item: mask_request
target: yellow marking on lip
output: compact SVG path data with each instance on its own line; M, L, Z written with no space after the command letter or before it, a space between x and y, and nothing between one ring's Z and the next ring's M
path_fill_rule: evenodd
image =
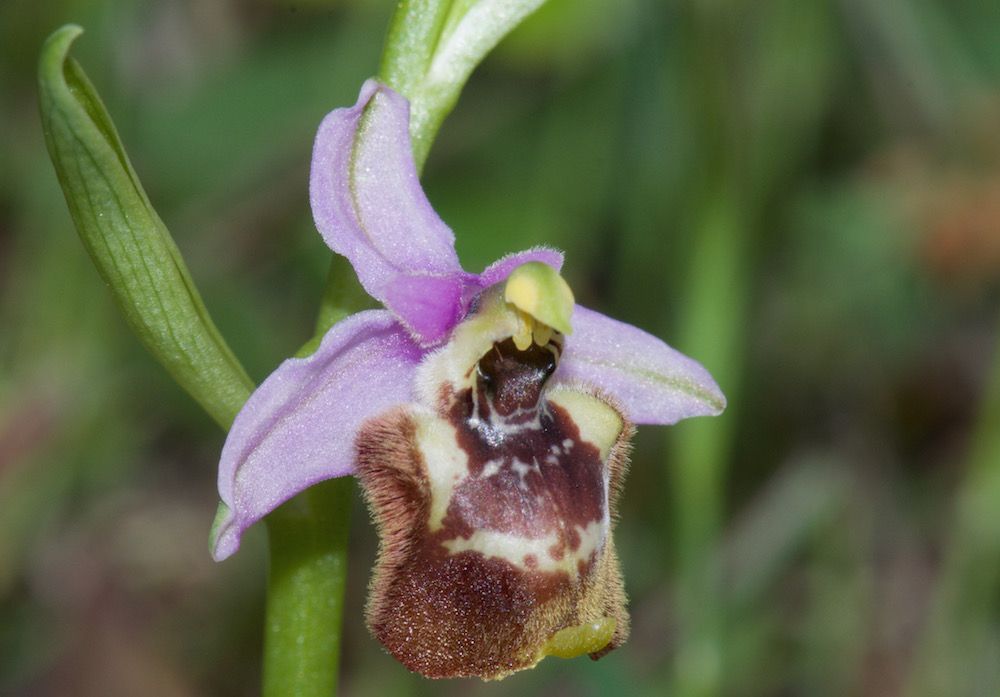
M549 391L547 397L550 402L567 410L579 429L581 438L597 447L602 461L606 461L613 446L624 428L624 422L618 412L597 397L564 387L558 386Z

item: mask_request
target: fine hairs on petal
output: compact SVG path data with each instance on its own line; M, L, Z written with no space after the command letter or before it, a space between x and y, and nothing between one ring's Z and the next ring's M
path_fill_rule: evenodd
M520 252L507 254L488 266L479 277L480 286L484 288L504 281L518 267L529 262L539 262L547 264L557 271L561 271L565 257L562 252L553 248L545 246L536 246Z

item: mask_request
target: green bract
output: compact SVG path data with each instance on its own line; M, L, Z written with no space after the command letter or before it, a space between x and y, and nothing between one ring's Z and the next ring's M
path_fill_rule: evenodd
M109 114L80 66L66 55L75 39L83 32L79 26L67 25L53 33L43 47L39 69L40 110L47 145L79 236L136 335L179 384L225 429L255 387L212 322L171 234L153 208L130 163Z

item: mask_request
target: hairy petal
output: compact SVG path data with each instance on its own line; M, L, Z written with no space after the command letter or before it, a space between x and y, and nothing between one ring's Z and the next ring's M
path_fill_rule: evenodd
M725 408L726 400L713 378L699 363L670 347L659 339L635 327L577 305L573 317L574 333L566 339L561 365L553 379L563 383L581 383L597 387L612 398L630 421L639 424L672 424L688 417L719 414Z
M539 246L524 251L506 255L486 268L480 276L479 281L484 288L503 281L509 276L514 269L526 263L534 261L544 263L552 267L557 271L561 270L563 263L563 253L551 248Z
M221 454L218 486L224 509L213 530L212 551L217 561L227 557L237 550L243 531L285 501L316 482L353 473L355 462L354 441L361 425L366 419L413 399L412 388L415 369L423 354L390 312L376 310L359 313L340 322L327 333L316 352L309 357L288 359L258 387L236 418Z
M437 343L459 318L463 283L473 278L462 270L455 251L453 233L437 216L422 190L412 156L409 132L409 106L404 97L371 80L364 83L356 106L333 111L321 123L314 146L310 185L311 206L317 227L330 249L349 258L365 290L397 315L423 345ZM400 302L409 296L409 289L423 284L429 289L420 303Z

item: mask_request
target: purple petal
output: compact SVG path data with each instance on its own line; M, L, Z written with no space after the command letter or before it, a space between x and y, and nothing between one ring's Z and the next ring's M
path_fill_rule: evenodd
M700 364L670 347L659 339L635 327L577 305L572 320L574 332L566 338L565 348L556 377L559 382L584 384L596 387L612 397L630 420L638 424L672 424L688 417L719 414L725 408L726 400L712 377Z
M235 419L221 454L218 485L221 500L228 510L213 528L213 556L220 561L236 551L243 531L285 501L316 482L352 473L354 466L354 440L359 427L368 418L413 399L413 376L423 353L390 312L375 310L356 314L335 325L323 339L318 350L309 357L285 360L255 391Z
M459 305L442 305L439 299L443 297L461 297L463 288L461 280L452 277L430 276L398 276L391 282L386 290L385 304L398 315L408 317L408 329L418 337L445 337L458 321Z
M454 235L435 213L420 186L412 155L409 134L409 106L404 97L371 80L364 83L356 106L333 111L321 123L314 146L310 185L311 206L317 227L329 247L349 259L366 291L393 311L424 345L440 341L460 315L461 283L473 277L463 272L454 248ZM399 302L406 295L390 290L414 277L435 277L442 281L419 304Z
M507 255L498 260L485 269L479 278L481 285L485 288L505 280L515 268L528 262L536 261L544 263L559 271L563 264L563 253L557 250L545 247L536 247L528 250Z

